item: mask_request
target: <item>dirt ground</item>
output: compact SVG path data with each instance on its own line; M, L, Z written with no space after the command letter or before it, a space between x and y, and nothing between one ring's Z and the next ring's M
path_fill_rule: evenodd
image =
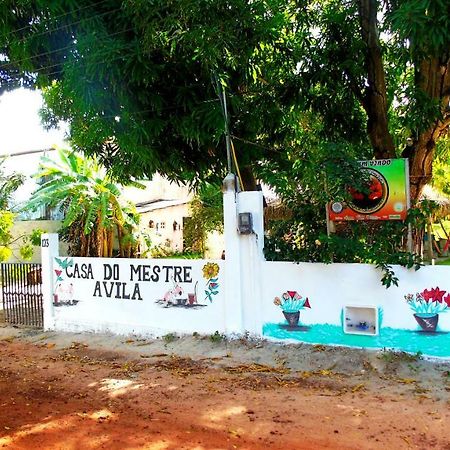
M282 345L246 339L227 341L218 335L177 338L174 334L155 340L95 334L54 333L0 326L0 447L10 449L150 449L158 450L181 449L345 449L450 449L450 363L423 360L419 357L387 351L377 352L309 345Z

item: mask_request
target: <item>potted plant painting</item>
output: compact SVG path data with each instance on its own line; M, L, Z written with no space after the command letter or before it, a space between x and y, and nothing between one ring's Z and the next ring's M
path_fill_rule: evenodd
M281 298L279 297L275 297L274 304L280 307L288 323L288 328L294 328L298 327L299 320L300 316L300 311L306 308L311 308L308 298L304 298L299 294L295 291L287 291L282 294Z
M437 287L429 290L427 289L419 293L405 295L406 300L413 313L415 319L424 332L435 332L437 327L440 313L447 312L450 308L450 294L443 290L442 291Z

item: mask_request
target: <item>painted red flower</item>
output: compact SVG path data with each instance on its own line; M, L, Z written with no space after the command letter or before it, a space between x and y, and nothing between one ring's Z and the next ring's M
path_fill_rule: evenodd
M444 290L440 290L438 286L436 288L428 290L429 289L425 289L421 294L425 301L429 302L430 301L442 303L443 299L444 294L445 295L446 291Z
M61 275L62 271L63 270L59 270L55 269L55 272L58 277Z
M421 291L421 296L422 296L424 300L428 302L432 297L432 292L433 291L426 289L422 292Z
M287 291L288 295L293 299L294 297L297 293L297 291Z
M444 294L445 296L446 291L444 290L441 291L437 286L433 291L433 301L437 302L442 303L443 299Z
M306 308L311 308L309 301L309 300L307 297L303 306Z
M450 309L450 294L447 294L447 296L443 298L443 300L446 304L448 308L449 307Z

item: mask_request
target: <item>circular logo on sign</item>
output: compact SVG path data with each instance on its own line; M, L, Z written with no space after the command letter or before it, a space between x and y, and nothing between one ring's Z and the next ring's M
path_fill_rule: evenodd
M361 192L355 189L350 188L351 199L348 206L355 211L362 214L372 214L380 210L385 204L388 198L389 192L389 188L386 179L378 171L368 168L364 169L368 174L369 178L367 188Z
M331 205L331 209L334 213L338 213L342 212L343 208L343 207L342 203L338 202L333 202Z

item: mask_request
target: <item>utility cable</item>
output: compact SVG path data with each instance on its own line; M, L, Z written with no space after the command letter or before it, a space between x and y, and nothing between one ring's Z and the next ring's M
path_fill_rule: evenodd
M74 47L74 43L63 47L52 50L47 52L43 52L39 54L17 60L10 61L7 63L0 65L0 70L4 70L6 67L29 61L30 61L36 58L43 57L53 54L76 47ZM119 35L133 30L134 28L130 27L130 28L106 35L105 37L111 37Z
M230 140L232 152L233 159L234 163L237 173L240 184L243 191L245 190L244 187L242 180L241 174L240 173L239 166L237 161L236 154L233 142L234 141Z
M101 1L94 3L93 4L84 6L71 11L51 18L54 21L67 16L78 12L83 10L97 6L106 2L110 0L101 0ZM31 29L36 24L31 24L11 31L5 35L2 35L6 37L20 32L29 28ZM44 21L39 23L40 25L46 21Z

